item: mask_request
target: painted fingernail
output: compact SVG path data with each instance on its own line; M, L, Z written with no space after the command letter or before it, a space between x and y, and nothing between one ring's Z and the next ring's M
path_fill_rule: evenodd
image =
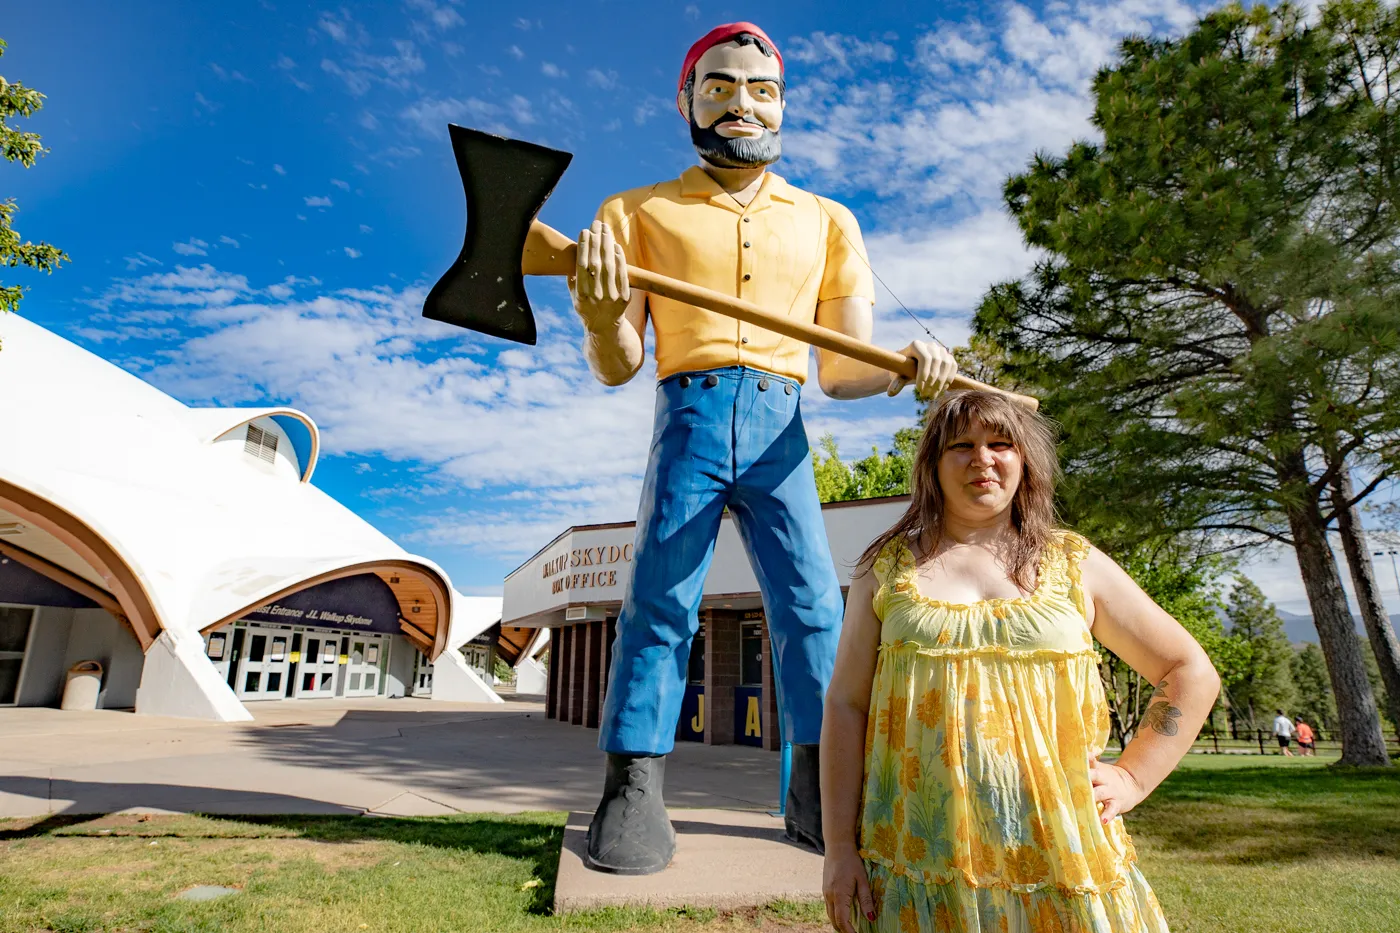
M869 922L874 922L876 918L874 911L866 911L866 917Z

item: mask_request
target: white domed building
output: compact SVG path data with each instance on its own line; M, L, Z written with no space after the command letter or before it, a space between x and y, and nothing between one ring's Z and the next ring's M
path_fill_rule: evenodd
M59 706L70 667L84 660L103 665L97 706L152 714L232 721L250 719L245 701L432 694L437 699L500 702L455 649L499 623L501 599L470 599L455 592L441 567L404 549L311 483L319 450L318 428L308 415L290 408L190 408L122 369L16 314L0 314L0 649L0 705Z

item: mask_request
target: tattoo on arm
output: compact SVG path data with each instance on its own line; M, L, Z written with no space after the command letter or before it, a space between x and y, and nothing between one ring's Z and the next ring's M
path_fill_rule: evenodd
M1167 681L1164 680L1157 684L1149 700L1149 704L1142 717L1142 724L1160 734L1174 737L1179 731L1178 719L1182 716L1181 710L1170 703L1166 695Z

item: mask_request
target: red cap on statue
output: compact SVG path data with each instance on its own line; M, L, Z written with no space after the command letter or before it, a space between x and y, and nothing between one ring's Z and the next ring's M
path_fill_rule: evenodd
M783 71L783 61L781 53L765 32L753 23L745 22L736 22L717 26L693 44L686 55L679 77L677 90L678 94L683 90L687 78L705 52L714 47L732 39L741 34L748 33L762 40L772 47L778 62L780 75ZM689 115L681 111L682 116L689 119Z

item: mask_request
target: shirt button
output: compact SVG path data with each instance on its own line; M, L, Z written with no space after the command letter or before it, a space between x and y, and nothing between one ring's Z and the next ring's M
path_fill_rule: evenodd
M708 374L703 381L704 386L708 388L714 388L718 383L718 379L716 375L712 374Z
M745 281L749 281L751 278L751 274L744 274L743 279Z
M741 342L742 344L746 344L749 342L749 338L745 337L741 337Z
M743 244L744 248L749 248L751 244L750 243L749 241L745 241Z
M748 217L743 217L742 219L744 223L748 223L750 222L750 218Z
M769 380L765 377L761 378L757 385L758 391L766 391L769 387Z

